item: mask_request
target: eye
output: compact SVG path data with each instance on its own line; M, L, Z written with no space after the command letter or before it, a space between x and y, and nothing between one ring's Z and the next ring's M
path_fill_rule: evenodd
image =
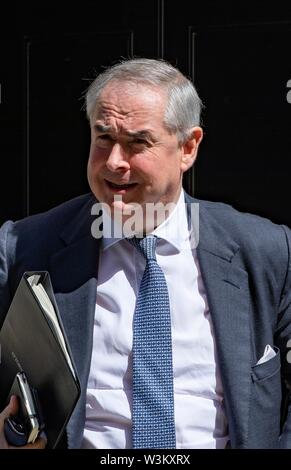
M102 134L96 136L96 143L98 147L103 148L111 148L111 147L113 143L114 142L112 137L108 134Z
M106 134L102 135L97 136L97 138L105 141L106 140L112 140L111 136Z
M132 141L132 145L144 146L148 146L149 144L147 140L140 138L138 138Z

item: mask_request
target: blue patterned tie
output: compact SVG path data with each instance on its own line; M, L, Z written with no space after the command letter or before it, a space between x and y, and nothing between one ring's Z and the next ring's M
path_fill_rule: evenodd
M133 406L132 410L133 432L133 448L176 448L174 412L173 374L172 357L171 323L169 297L165 277L156 260L156 249L157 237L149 236L142 239L134 237L127 240L136 247L146 260L146 265L140 286L136 304L133 326Z

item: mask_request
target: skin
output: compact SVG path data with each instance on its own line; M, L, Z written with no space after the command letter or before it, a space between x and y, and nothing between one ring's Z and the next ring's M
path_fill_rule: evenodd
M92 191L100 202L108 204L112 217L114 208L122 212L123 222L129 216L124 213L136 204L142 205L144 215L146 203L162 203L177 202L181 189L183 173L192 166L197 156L198 147L203 135L201 127L193 127L191 131L191 138L181 146L178 142L177 135L169 132L163 123L167 96L165 91L159 88L125 82L123 83L112 81L103 89L90 122L91 128L91 142L88 166L88 180ZM134 183L131 187L118 188L112 187L111 182L119 185ZM114 202L114 195L118 195L122 201Z
M25 446L20 446L16 447L9 445L5 437L4 430L4 425L5 419L11 416L16 414L18 410L18 404L16 396L12 396L9 403L5 409L0 414L0 449L44 449L47 443L45 437L41 437L36 440L33 444L28 444Z

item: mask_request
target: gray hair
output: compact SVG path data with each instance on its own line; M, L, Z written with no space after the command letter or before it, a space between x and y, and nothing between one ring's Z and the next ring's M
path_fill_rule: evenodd
M186 77L177 69L165 61L152 59L139 58L122 61L108 68L98 76L90 85L86 93L86 109L89 120L93 117L94 111L99 98L102 91L111 80L136 83L163 88L167 93L168 99L165 111L164 123L169 132L177 134L177 137L180 144L184 143L190 136L191 128L200 124L200 115L202 103L191 81Z

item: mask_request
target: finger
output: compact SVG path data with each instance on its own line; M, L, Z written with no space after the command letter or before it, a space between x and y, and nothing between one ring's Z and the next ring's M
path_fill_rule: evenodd
M22 449L45 449L45 448L47 444L47 440L45 436L41 437L39 437L34 443L28 444L24 446L13 447L13 448Z
M14 395L12 395L10 399L9 403L6 407L0 414L0 427L2 427L3 429L5 419L17 413L18 409L18 401L16 396Z
M16 414L18 410L18 401L17 397L15 395L11 396L11 397L9 402L5 409L0 413L0 448L2 449L9 448L9 445L5 437L4 431L4 427L5 421L8 418L12 415Z

